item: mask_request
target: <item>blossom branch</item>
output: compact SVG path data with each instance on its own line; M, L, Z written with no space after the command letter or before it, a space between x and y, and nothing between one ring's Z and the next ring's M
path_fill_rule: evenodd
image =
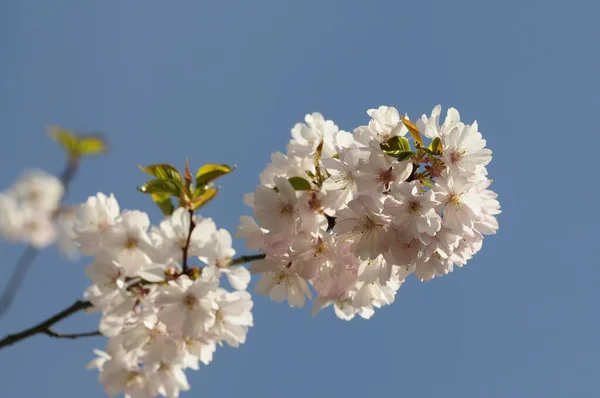
M0 341L0 349L13 344L30 337L40 334L44 334L53 338L74 339L84 337L98 336L102 334L98 331L68 334L56 333L52 328L53 325L80 311L88 308L92 306L91 302L78 300L72 305L53 316L23 331L13 334L7 336ZM254 255L244 255L233 259L229 265L235 265L247 263L265 258L265 254L256 254Z
M101 335L100 331L96 331L77 333L68 334L58 333L52 330L53 329L49 329L44 332L44 333L50 337L68 339L74 339L84 337L100 336Z
M250 262L263 259L267 256L264 254L257 254L255 255L244 255L234 259L228 264L231 265L236 265Z
M195 227L194 216L194 211L191 209L189 209L190 221L190 225L186 243L183 249L183 259L182 263L183 273L186 274L189 272L188 259L188 253L191 239L192 233Z
M22 284L23 280L40 250L30 245L25 248L25 249L15 266L10 278L0 298L0 320L10 308L15 297ZM60 179L64 187L63 199L66 197L70 183L78 170L79 162L78 158L70 158L65 169L61 175ZM57 210L55 216L59 215Z
M93 305L88 301L84 301L78 300L70 306L53 316L23 331L13 334L7 336L0 341L0 349L16 343L20 341L38 334L45 334L52 337L63 338L74 338L95 335L93 334L84 333L83 336L78 336L74 334L68 335L61 335L53 331L51 327L55 324L81 310L91 307Z

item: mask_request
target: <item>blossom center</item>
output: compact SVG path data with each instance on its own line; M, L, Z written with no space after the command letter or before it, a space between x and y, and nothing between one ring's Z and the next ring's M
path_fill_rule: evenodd
M459 196L454 192L452 192L449 197L447 203L456 206L462 205L460 204L462 203Z
M130 250L137 248L138 242L136 238L131 237L129 238L128 238L125 244L125 248L129 249Z
M196 304L196 300L194 296L190 294L188 295L186 295L183 300L183 304L191 311L194 310Z
M422 207L422 204L417 200L413 199L408 202L408 213L410 214L414 214L420 211Z
M143 378L140 372L130 372L126 382L126 386L130 387L139 386L143 385Z
M215 262L215 266L218 268L225 268L229 265L230 261L230 258L217 258Z
M380 171L378 177L379 181L384 184L387 185L393 181L394 177L392 168L388 168L388 169Z
M325 255L326 254L328 249L328 245L323 241L321 237L319 237L313 244L313 253L314 257L317 257L321 255Z
M362 221L360 225L360 232L364 234L367 234L372 232L376 229L377 225L374 221L367 217L362 219Z
M279 206L279 214L282 216L288 216L292 215L294 211L294 207L291 204L287 203L281 203Z
M37 189L33 189L28 193L27 198L28 200L32 202L36 202L40 199L41 195L39 191Z
M222 312L220 311L222 310L217 310L215 313L215 323L218 324L224 323L224 317Z
M464 150L452 150L450 153L450 160L452 164L456 164L460 163L466 153L466 151Z
M429 173L429 177L431 178L435 178L440 177L445 170L446 170L446 166L443 162L439 161L436 162L430 166L425 166L425 168Z
M288 275L283 272L279 272L275 275L274 279L276 284L278 285L285 284L290 285L290 283Z
M321 204L319 199L318 198L316 193L314 192L312 192L308 201L309 208L314 211L319 211L321 208Z
M98 230L101 232L103 232L107 230L109 226L109 223L107 219L102 219L98 224Z
M25 229L30 232L35 232L39 227L38 223L34 221L30 221L25 224Z

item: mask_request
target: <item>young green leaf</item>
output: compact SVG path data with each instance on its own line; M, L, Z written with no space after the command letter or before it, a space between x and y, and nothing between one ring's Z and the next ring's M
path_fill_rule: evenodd
M138 166L144 172L154 176L161 180L172 181L181 184L182 178L178 170L174 167L168 164L155 164L146 167Z
M152 193L151 196L152 199L162 211L164 215L168 216L172 214L175 209L173 203L171 199L171 194L159 193Z
M181 184L173 181L163 180L159 179L155 179L147 182L137 189L141 192L148 194L168 194L174 196L179 196Z
M415 141L415 146L416 144L417 148L422 147L423 147L423 142L419 131L416 125L408 119L403 116L402 117L402 121L403 123L407 128Z
M60 144L70 157L76 157L77 137L73 132L58 126L50 126L48 130L48 134L52 139Z
M301 177L292 177L288 179L288 180L292 186L295 190L309 190L311 189L311 185L309 181Z
M438 137L435 137L431 143L429 147L429 148L435 155L439 155L443 154L443 147L441 141L442 140Z
M210 182L224 175L229 173L235 169L225 164L206 164L200 168L197 172L196 177L196 189L201 188Z
M88 135L86 136L82 136L77 139L76 148L76 152L78 156L88 156L107 153L108 149L108 145L106 141L100 136L96 135Z
M406 160L415 155L415 152L409 150L407 151L403 150L399 150L397 151L384 151L385 154L396 158L400 161Z
M411 150L409 142L406 138L398 136L394 136L384 143L380 144L380 148L385 151L401 151L399 150L407 151Z
M200 194L201 195L196 196L192 203L192 210L196 210L202 207L216 196L218 192L218 188L209 188L205 190Z

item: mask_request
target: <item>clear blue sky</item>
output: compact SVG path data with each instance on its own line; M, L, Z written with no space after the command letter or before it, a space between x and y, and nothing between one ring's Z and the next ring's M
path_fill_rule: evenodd
M136 166L165 161L181 166L187 156L195 167L210 162L237 164L238 170L221 180L220 199L204 209L221 227L233 230L240 215L248 213L241 195L254 189L272 151L284 150L292 126L310 112L318 111L348 130L367 121L366 109L386 103L416 118L439 104L457 107L466 122L476 119L495 157L488 168L503 207L499 234L486 238L481 252L463 268L442 279L422 284L413 279L400 289L395 305L377 312L373 320L344 322L326 310L312 320L309 307L297 311L255 296L255 325L246 344L239 349L221 348L210 366L188 374L193 391L184 395L208 397L473 397L597 397L600 348L600 262L595 254L599 234L597 167L600 52L598 47L600 6L592 1L277 1L29 1L0 3L0 187L6 187L24 167L39 167L58 173L64 163L59 148L45 137L45 124L106 133L113 147L110 157L87 160L74 183L70 201L81 201L98 191L115 193L123 208L142 208L157 222L159 215L152 203L135 189L145 178ZM83 369L94 347L104 348L105 338L61 342L40 336L0 352L0 395L4 397L103 397L96 372ZM22 329L72 303L89 283L83 271L87 261L69 263L51 248L38 258L10 314L0 322L0 335ZM2 285L24 247L0 243ZM79 314L57 328L66 332L92 330L98 317ZM237 251L244 252L243 242L235 242Z

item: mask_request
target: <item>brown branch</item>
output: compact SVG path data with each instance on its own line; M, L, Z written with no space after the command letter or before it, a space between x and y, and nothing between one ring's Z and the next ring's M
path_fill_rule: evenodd
M74 333L70 334L62 333L58 333L52 330L53 329L49 329L44 332L44 333L50 337L68 339L74 339L84 337L100 336L101 334L99 330L88 332Z
M40 334L44 334L53 338L74 339L84 337L99 336L100 332L96 331L68 334L57 333L52 328L53 325L78 312L78 311L86 309L92 306L91 302L78 300L70 306L53 316L23 331L8 335L0 341L0 349L9 346L27 338ZM232 259L229 265L236 265L264 259L266 254L256 254L254 255L245 255Z
M187 274L189 272L188 259L188 254L191 238L192 233L195 227L194 216L194 212L190 207L189 211L190 219L190 223L188 235L186 243L183 249L183 254L182 269L184 274Z
M246 263L258 260L264 259L266 256L265 254L257 254L255 255L244 255L236 258L230 261L229 265L234 265Z
M12 334L7 336L0 341L0 349L18 342L22 340L38 334L45 334L53 337L66 336L72 336L70 337L61 337L64 338L76 338L75 335L60 335L52 330L51 327L55 324L81 310L91 307L93 305L88 301L81 301L79 300L70 306L62 311L38 324L18 333Z

